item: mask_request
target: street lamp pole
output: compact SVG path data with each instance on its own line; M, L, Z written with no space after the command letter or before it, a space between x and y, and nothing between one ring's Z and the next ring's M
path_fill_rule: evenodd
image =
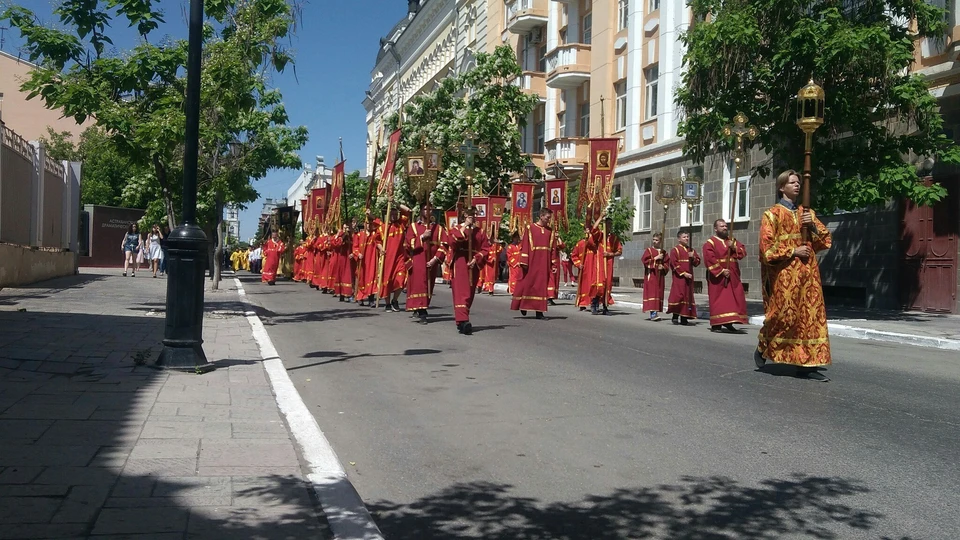
M190 0L190 10L185 113L186 117L183 168L182 224L171 232L168 239L168 274L165 325L163 349L155 365L169 369L188 371L208 371L213 369L202 348L202 331L204 300L204 276L207 238L196 222L197 181L199 144L200 80L204 7L203 0Z

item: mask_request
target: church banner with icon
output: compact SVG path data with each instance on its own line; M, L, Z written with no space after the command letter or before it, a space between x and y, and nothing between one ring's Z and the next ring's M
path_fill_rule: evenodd
M330 228L334 230L339 230L342 226L343 220L342 207L342 199L345 186L345 179L344 175L345 167L345 161L341 161L334 166L332 182L330 189L330 200L327 209L326 217L325 221Z
M451 230L459 225L459 211L455 209L451 210L445 211L446 226L447 230Z
M518 182L511 185L511 197L512 205L510 221L510 232L523 231L533 222L533 205L535 184L522 182Z
M311 190L310 230L320 227L322 221L326 214L327 200L327 190L326 186L321 188L315 188Z
M476 225L482 230L486 231L489 220L489 197L472 197L472 204L476 211Z
M386 159L377 190L377 195L392 195L394 184L394 174L398 148L401 135L401 130L398 129L390 135Z
M606 209L612 192L617 157L620 138L595 138L589 140L589 174L586 178L586 182L581 182L581 189L585 191L588 212L595 218L600 216Z
M499 234L499 229L503 219L504 211L506 204L507 197L503 196L489 196L489 210L488 227L486 231L488 236L492 240L498 239Z
M563 179L545 181L545 194L546 208L553 210L554 218L557 227L567 230L569 226L566 210L567 204L567 180Z

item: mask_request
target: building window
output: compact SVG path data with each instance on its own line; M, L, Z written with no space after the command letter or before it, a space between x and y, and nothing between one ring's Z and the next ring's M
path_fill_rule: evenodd
M704 202L702 199L699 203L693 206L692 210L686 201L681 201L680 208L680 223L681 227L691 226L689 225L698 226L703 225L703 208Z
M580 124L579 137L589 137L590 129L590 103L580 103Z
M658 65L654 65L644 70L645 86L645 100L646 104L645 113L645 119L654 119L658 114L658 104L657 100L658 88L658 77L659 79Z
M616 101L615 103L616 131L624 129L627 124L627 85L626 81L615 84Z
M582 38L581 43L586 44L592 44L592 13L587 13L582 19Z
M564 111L557 114L558 132L558 137L566 137L566 118L565 111Z
M536 154L545 154L545 122L538 122L536 128L537 141L536 144Z
M660 7L660 0L648 0L648 13L659 9Z
M616 200L620 200L622 195L622 189L621 184L618 183L613 186L612 195L613 199Z
M546 72L547 68L546 49L546 45L542 44L539 48L537 53L539 60L539 72Z
M645 178L635 182L634 196L635 204L635 208L633 228L634 232L639 232L650 231L652 226L652 205L653 201L652 192L652 178Z
M748 221L750 214L750 200L749 195L751 178L748 170L741 168L735 204L736 204L736 214L734 217L734 222ZM731 195L735 188L736 184L736 180L734 176L735 165L733 160L729 160L724 170L723 200L722 209L723 207L722 219L729 219L732 210L730 206L733 202Z
M618 0L618 30L622 30L628 28L629 10L629 0Z

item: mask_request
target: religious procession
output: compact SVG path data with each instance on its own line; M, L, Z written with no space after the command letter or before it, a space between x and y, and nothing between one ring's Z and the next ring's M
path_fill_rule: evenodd
M568 203L568 178L535 182L533 173L526 171L527 179L510 181L510 197L475 190L476 157L486 157L489 150L470 133L454 151L464 156L463 192L453 209L435 213L430 201L442 169L443 152L426 146L405 155L406 166L398 169L401 128L390 135L385 166L376 189L371 176L363 220L344 219L344 160L335 165L332 185L315 189L301 203L304 239L293 247L292 280L343 302L388 312L408 312L419 324L427 324L438 280L450 287L456 330L467 337L474 332L470 314L477 293L493 293L500 271L501 229L510 233L505 260L508 267L507 291L511 298L509 309L542 321L559 298L563 259L569 259L577 273L575 303L580 312L606 316L612 314L615 261L623 254L623 243L615 232L609 211L620 139L590 138L589 155L575 200ZM831 247L830 232L809 208L809 151L805 173L785 169L776 178L778 202L762 214L758 257L762 264L765 318L753 356L758 369L769 363L795 365L799 377L825 382L829 380L819 369L832 363L816 253ZM732 225L737 203L732 200L730 217L713 220L713 235L704 242L700 251L691 245L691 232L680 227L673 247L666 246L665 221L643 253L643 311L648 321L660 323L666 313L674 325L689 326L698 318L694 279L699 267L705 278L709 300L709 331L742 334L748 321L746 297L739 262L749 255L744 244L734 238ZM658 185L657 200L666 207L681 200L688 202L702 199L702 180L690 176ZM274 285L286 246L275 231L263 247L262 282ZM742 114L723 133L735 140L735 162L742 160L744 143L757 135ZM584 234L568 249L559 232L568 226L568 209L584 220ZM817 88L812 80L806 90L814 114L798 123L805 132L816 129L823 117L817 117ZM397 201L393 194L401 183L416 202L415 209ZM373 191L387 202L383 217L374 214ZM672 277L668 295L666 277Z

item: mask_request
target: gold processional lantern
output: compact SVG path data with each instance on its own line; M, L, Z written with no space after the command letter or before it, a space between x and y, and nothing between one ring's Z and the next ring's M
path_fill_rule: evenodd
M814 132L824 123L825 109L825 91L818 85L811 78L807 85L800 89L797 95L797 125L805 135L805 147L801 203L804 209L810 208L810 188L812 164L812 142ZM805 226L803 230L804 240L808 239L808 231Z

